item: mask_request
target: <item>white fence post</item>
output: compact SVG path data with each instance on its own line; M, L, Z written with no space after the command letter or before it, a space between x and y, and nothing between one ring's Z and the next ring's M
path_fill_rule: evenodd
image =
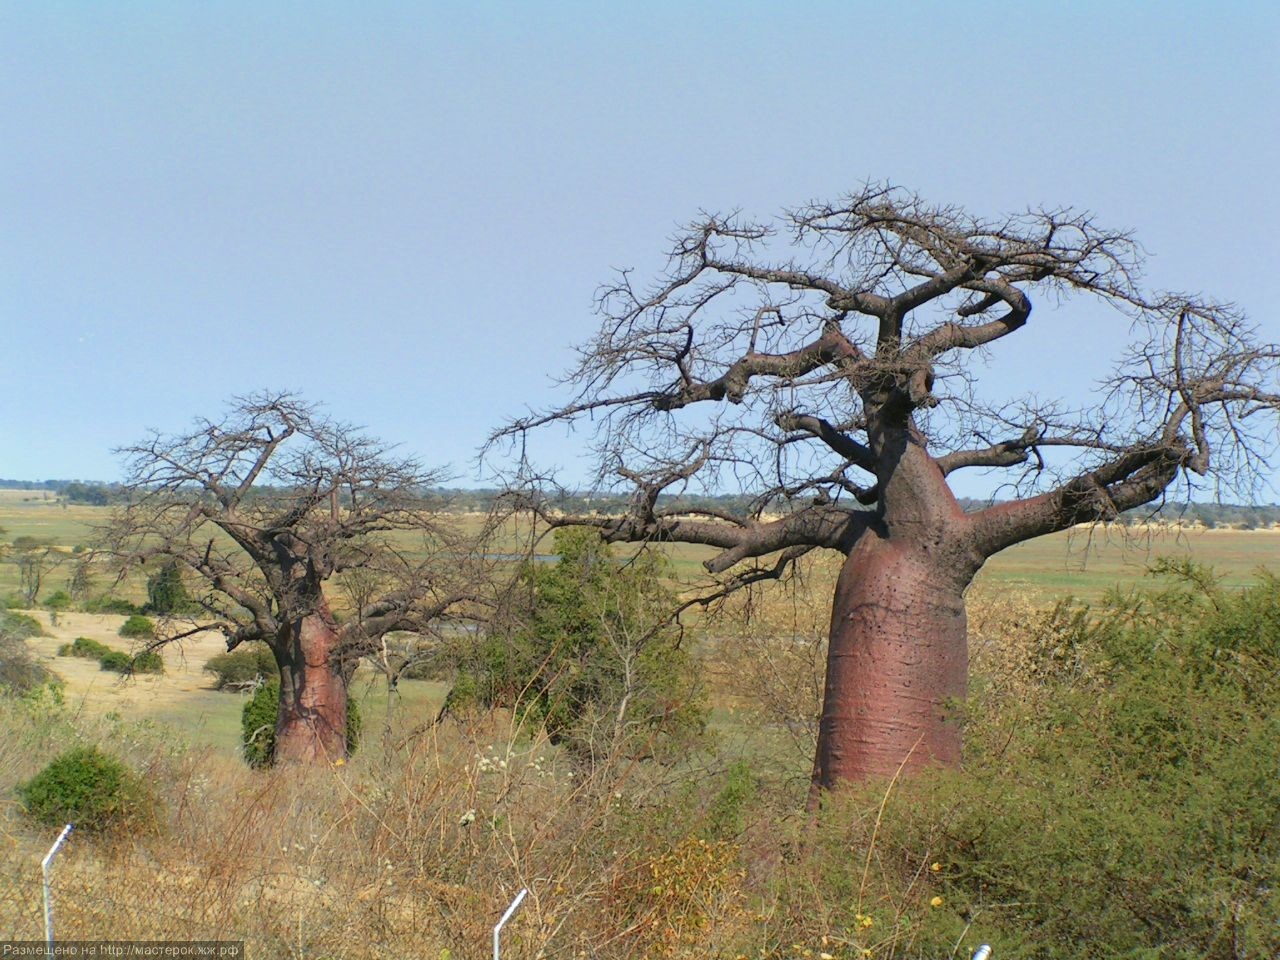
M500 960L500 933L502 928L517 910L521 904L528 892L527 888L522 888L493 929L493 960Z
M53 934L49 874L51 863L73 828L73 824L67 824L41 862L43 878L43 898L45 933L48 957L52 958L54 954L53 948L54 940Z

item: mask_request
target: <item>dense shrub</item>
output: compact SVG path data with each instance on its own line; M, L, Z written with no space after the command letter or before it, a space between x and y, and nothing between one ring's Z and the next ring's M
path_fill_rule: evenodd
M131 669L132 659L129 654L122 651L110 650L99 658L100 668L105 671L121 673L129 673Z
M82 605L83 612L95 614L109 614L129 616L140 612L139 608L128 600L104 595L86 600Z
M251 767L260 768L270 766L274 758L275 735L279 706L280 689L278 680L272 680L261 685L245 705L242 711L242 750L246 761ZM348 696L347 707L346 745L348 754L354 754L358 746L362 729L362 721L357 702Z
M60 589L51 594L42 601L42 606L52 611L63 611L69 609L72 604L72 598L68 592Z
M134 656L122 651L110 650L99 659L101 670L127 674L159 674L164 672L164 666L162 657L158 652L149 650L141 652Z
M0 631L16 639L26 639L45 635L43 629L38 621L27 615L6 610L0 612Z
M60 657L76 657L88 659L100 660L105 656L112 652L110 647L96 640L85 637L78 637L74 642L61 645L57 652Z
M145 825L153 819L154 802L141 780L120 760L93 747L80 747L60 755L32 779L16 788L28 815L53 828L72 822L78 830L95 831Z
M169 561L147 580L147 588L148 600L143 612L155 614L180 614L191 613L198 608L191 598L185 584L179 564L175 561Z
M148 617L138 614L133 614L123 623L119 630L119 636L132 639L153 639L155 634L155 626L153 621Z
M545 727L554 744L564 743L579 756L598 757L618 750L635 756L680 755L703 733L707 714L694 663L667 621L677 601L662 581L667 572L663 558L647 551L623 563L615 558L595 530L567 529L556 532L557 563L550 567L529 563L521 573L525 608L513 608L463 662L447 705L452 712L473 704L512 708L524 719Z
M255 682L261 680L269 680L278 676L278 668L271 650L265 644L255 643L243 645L232 652L216 655L207 661L204 670L213 674L216 678L215 685L217 690Z
M164 672L164 663L161 654L155 650L144 650L134 655L132 659L132 672L148 674L159 674Z

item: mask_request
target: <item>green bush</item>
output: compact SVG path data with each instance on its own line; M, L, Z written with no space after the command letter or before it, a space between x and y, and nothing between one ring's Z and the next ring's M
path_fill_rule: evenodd
M127 674L159 674L164 672L164 666L162 657L158 652L149 650L140 652L135 657L122 651L109 650L106 654L100 657L99 661L101 670Z
M242 711L242 749L246 762L255 769L271 766L274 756L276 723L278 716L280 689L278 680L273 680L262 684L246 703ZM356 753L362 730L362 720L357 702L349 696L347 702L346 746L348 755Z
M116 830L128 826L146 826L154 817L154 801L139 778L120 760L93 747L80 747L60 755L33 778L16 789L27 814L51 828L73 823L79 830L91 831Z
M693 661L667 620L678 603L663 581L667 573L663 558L647 550L623 563L616 559L595 530L569 529L556 531L555 544L559 559L553 567L528 564L520 575L526 598L524 609L514 608L461 663L458 678L446 704L452 712L473 704L512 708L524 719L544 726L553 742L565 744L581 758L601 757L619 750L632 757L683 757L705 730L707 711Z
M155 650L145 650L136 654L132 659L132 672L147 674L164 674L164 662L160 653Z
M132 660L129 654L122 651L110 650L99 658L100 668L105 671L115 672L125 674L131 672Z
M88 659L100 660L112 651L110 647L96 640L85 637L78 637L73 643L61 645L57 652L58 656L65 657L76 657Z
M43 601L42 605L46 608L52 611L63 611L69 609L72 604L72 599L69 593L64 590L57 590Z
M746 822L746 811L757 798L757 784L747 760L737 760L727 770L723 786L708 806L705 813L706 833L714 840L733 840L743 832Z
M176 561L169 561L147 580L148 601L144 609L146 613L163 614L181 614L190 613L199 608L192 600L186 587L180 566Z
M28 615L5 610L0 612L0 631L17 639L28 639L34 637L44 636L43 628L38 621Z
M270 680L278 677L278 668L271 650L264 644L256 643L244 645L231 652L217 655L208 660L203 670L213 674L216 679L215 686L217 690L262 680Z
M155 626L153 621L148 617L138 614L132 614L119 629L119 636L132 639L153 639L155 635Z
M81 607L85 612L95 614L109 614L129 616L140 612L136 605L127 600L104 595L86 600Z
M885 814L877 859L916 871L935 861L940 870L924 873L945 906L924 912L921 947L943 956L971 921L975 936L993 944L997 957L1072 960L1096 957L1161 959L1280 956L1280 776L1280 580L1270 577L1257 586L1232 595L1201 578L1196 586L1110 599L1086 616L1054 614L1044 620L1044 637L1026 655L1033 666L1053 662L1059 651L1072 650L1071 667L1041 672L1043 688L1018 697L996 688L975 691L964 772L899 785Z

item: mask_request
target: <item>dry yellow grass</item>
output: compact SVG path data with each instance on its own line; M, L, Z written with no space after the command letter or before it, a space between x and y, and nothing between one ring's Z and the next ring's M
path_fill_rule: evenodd
M509 717L499 714L433 731L387 752L371 750L340 767L256 773L212 753L170 748L154 731L69 722L0 701L0 718L14 734L0 746L0 791L34 772L43 757L74 741L104 741L149 780L163 808L163 831L131 838L75 836L59 862L54 883L59 928L66 939L246 939L251 957L463 957L483 954L490 926L518 888L530 887L530 901L511 925L504 955L529 960L554 947L571 956L593 944L605 956L695 956L683 929L702 947L742 935L748 920L728 876L737 850L719 849L712 864L690 851L687 834L652 831L633 812L662 789L647 772L621 760L585 774L568 766L542 738L514 739ZM14 937L40 937L39 861L51 833L26 823L12 805L0 812L0 927ZM651 896L653 871L689 871L699 886L680 902Z

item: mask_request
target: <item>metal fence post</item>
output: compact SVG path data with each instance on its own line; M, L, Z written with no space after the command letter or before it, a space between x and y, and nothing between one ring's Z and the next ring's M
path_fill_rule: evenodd
M522 888L493 929L493 960L500 960L500 933L502 928L517 910L521 904L528 892L527 888Z
M48 957L52 958L54 954L53 948L54 942L52 920L49 874L51 863L73 828L73 824L67 824L41 862L43 881L43 898L45 933Z

